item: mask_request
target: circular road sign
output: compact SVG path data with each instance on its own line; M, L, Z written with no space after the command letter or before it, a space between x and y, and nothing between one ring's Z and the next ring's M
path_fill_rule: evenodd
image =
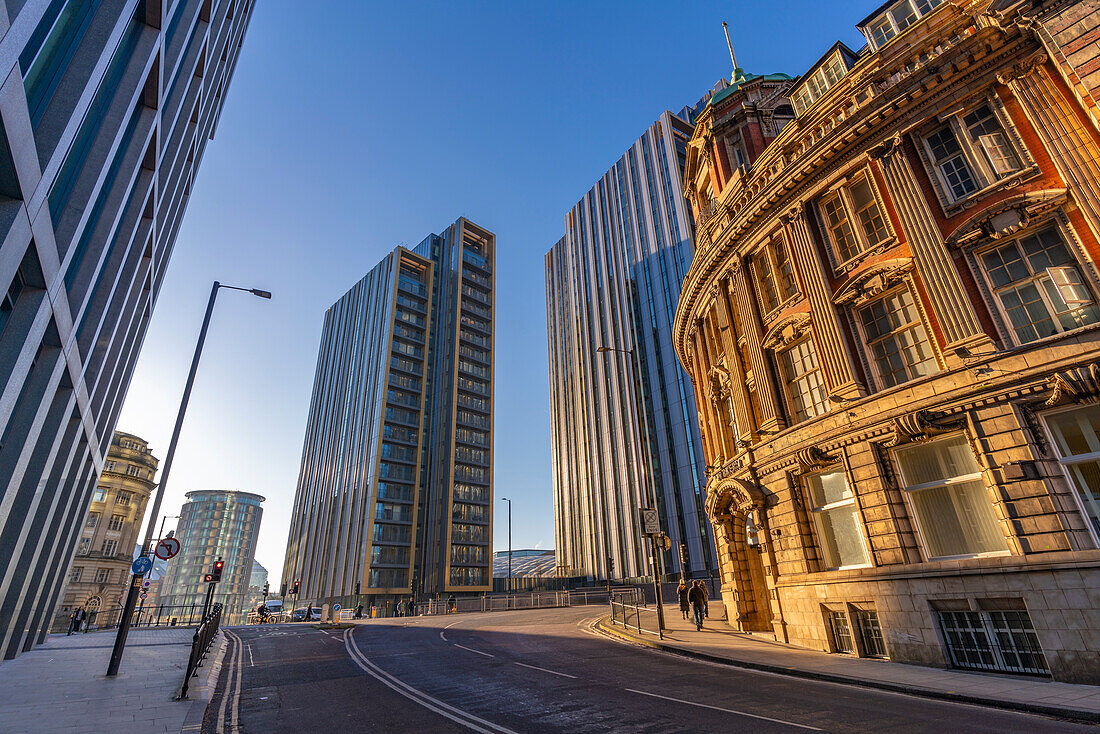
M134 560L132 567L132 572L136 575L143 575L149 572L152 568L153 564L152 560L147 557L142 556Z
M341 607L339 604L334 604L333 607L333 611L334 613L340 611Z
M166 560L170 559L177 555L180 551L181 546L179 541L174 538L163 538L157 545L155 549L155 553L157 557Z

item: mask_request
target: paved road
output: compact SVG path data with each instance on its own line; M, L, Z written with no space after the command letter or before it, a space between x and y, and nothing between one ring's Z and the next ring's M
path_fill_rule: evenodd
M217 693L207 712L204 732L379 732L383 734L470 732L493 734L561 732L567 734L595 732L886 732L1048 732L1097 731L1091 727L1046 718L712 665L611 641L590 629L590 623L604 610L600 607L460 615L406 620L373 620L345 630L317 630L303 624L231 629L235 642L228 653Z

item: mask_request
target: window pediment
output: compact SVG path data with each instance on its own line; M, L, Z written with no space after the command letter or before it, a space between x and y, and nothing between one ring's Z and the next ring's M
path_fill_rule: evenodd
M892 287L903 279L912 271L914 266L912 258L898 258L875 263L852 275L838 290L834 299L836 303L860 305Z
M762 340L762 348L767 349L778 349L794 342L807 333L811 326L811 317L809 313L801 312L784 317L771 326Z
M951 233L946 239L948 246L963 247L988 239L996 240L1016 233L1026 228L1038 217L1064 204L1068 198L1067 189L1047 189L1014 196L985 208L973 215Z

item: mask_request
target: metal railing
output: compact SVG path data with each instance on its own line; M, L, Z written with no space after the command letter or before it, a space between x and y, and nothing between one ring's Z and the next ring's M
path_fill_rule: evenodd
M658 612L656 607L649 607L644 604L638 603L639 599L635 598L628 600L625 596L621 598L614 594L610 602L611 620L614 624L620 624L625 629L633 629L641 633L654 634L663 640L663 634L658 621Z
M206 656L209 649L219 630L222 616L222 604L214 603L212 612L203 618L194 634L189 658L180 692L176 700L181 700L187 697L190 679L195 675L198 668Z

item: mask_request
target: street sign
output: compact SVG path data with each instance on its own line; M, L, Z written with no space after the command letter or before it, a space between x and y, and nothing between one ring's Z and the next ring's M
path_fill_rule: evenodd
M145 600L147 598L147 594L143 592L144 593L140 594L140 598L141 600Z
M335 613L340 611L341 607L339 604L334 604L332 608L333 612Z
M132 567L132 571L134 575L142 576L149 572L152 568L153 564L152 560L147 557L142 556L134 560Z
M648 535L659 535L661 532L658 510L651 508L642 508L641 510L643 529L643 534Z
M181 545L179 541L172 537L168 537L161 540L157 545L155 551L156 556L164 560L170 559L177 555L180 551Z

